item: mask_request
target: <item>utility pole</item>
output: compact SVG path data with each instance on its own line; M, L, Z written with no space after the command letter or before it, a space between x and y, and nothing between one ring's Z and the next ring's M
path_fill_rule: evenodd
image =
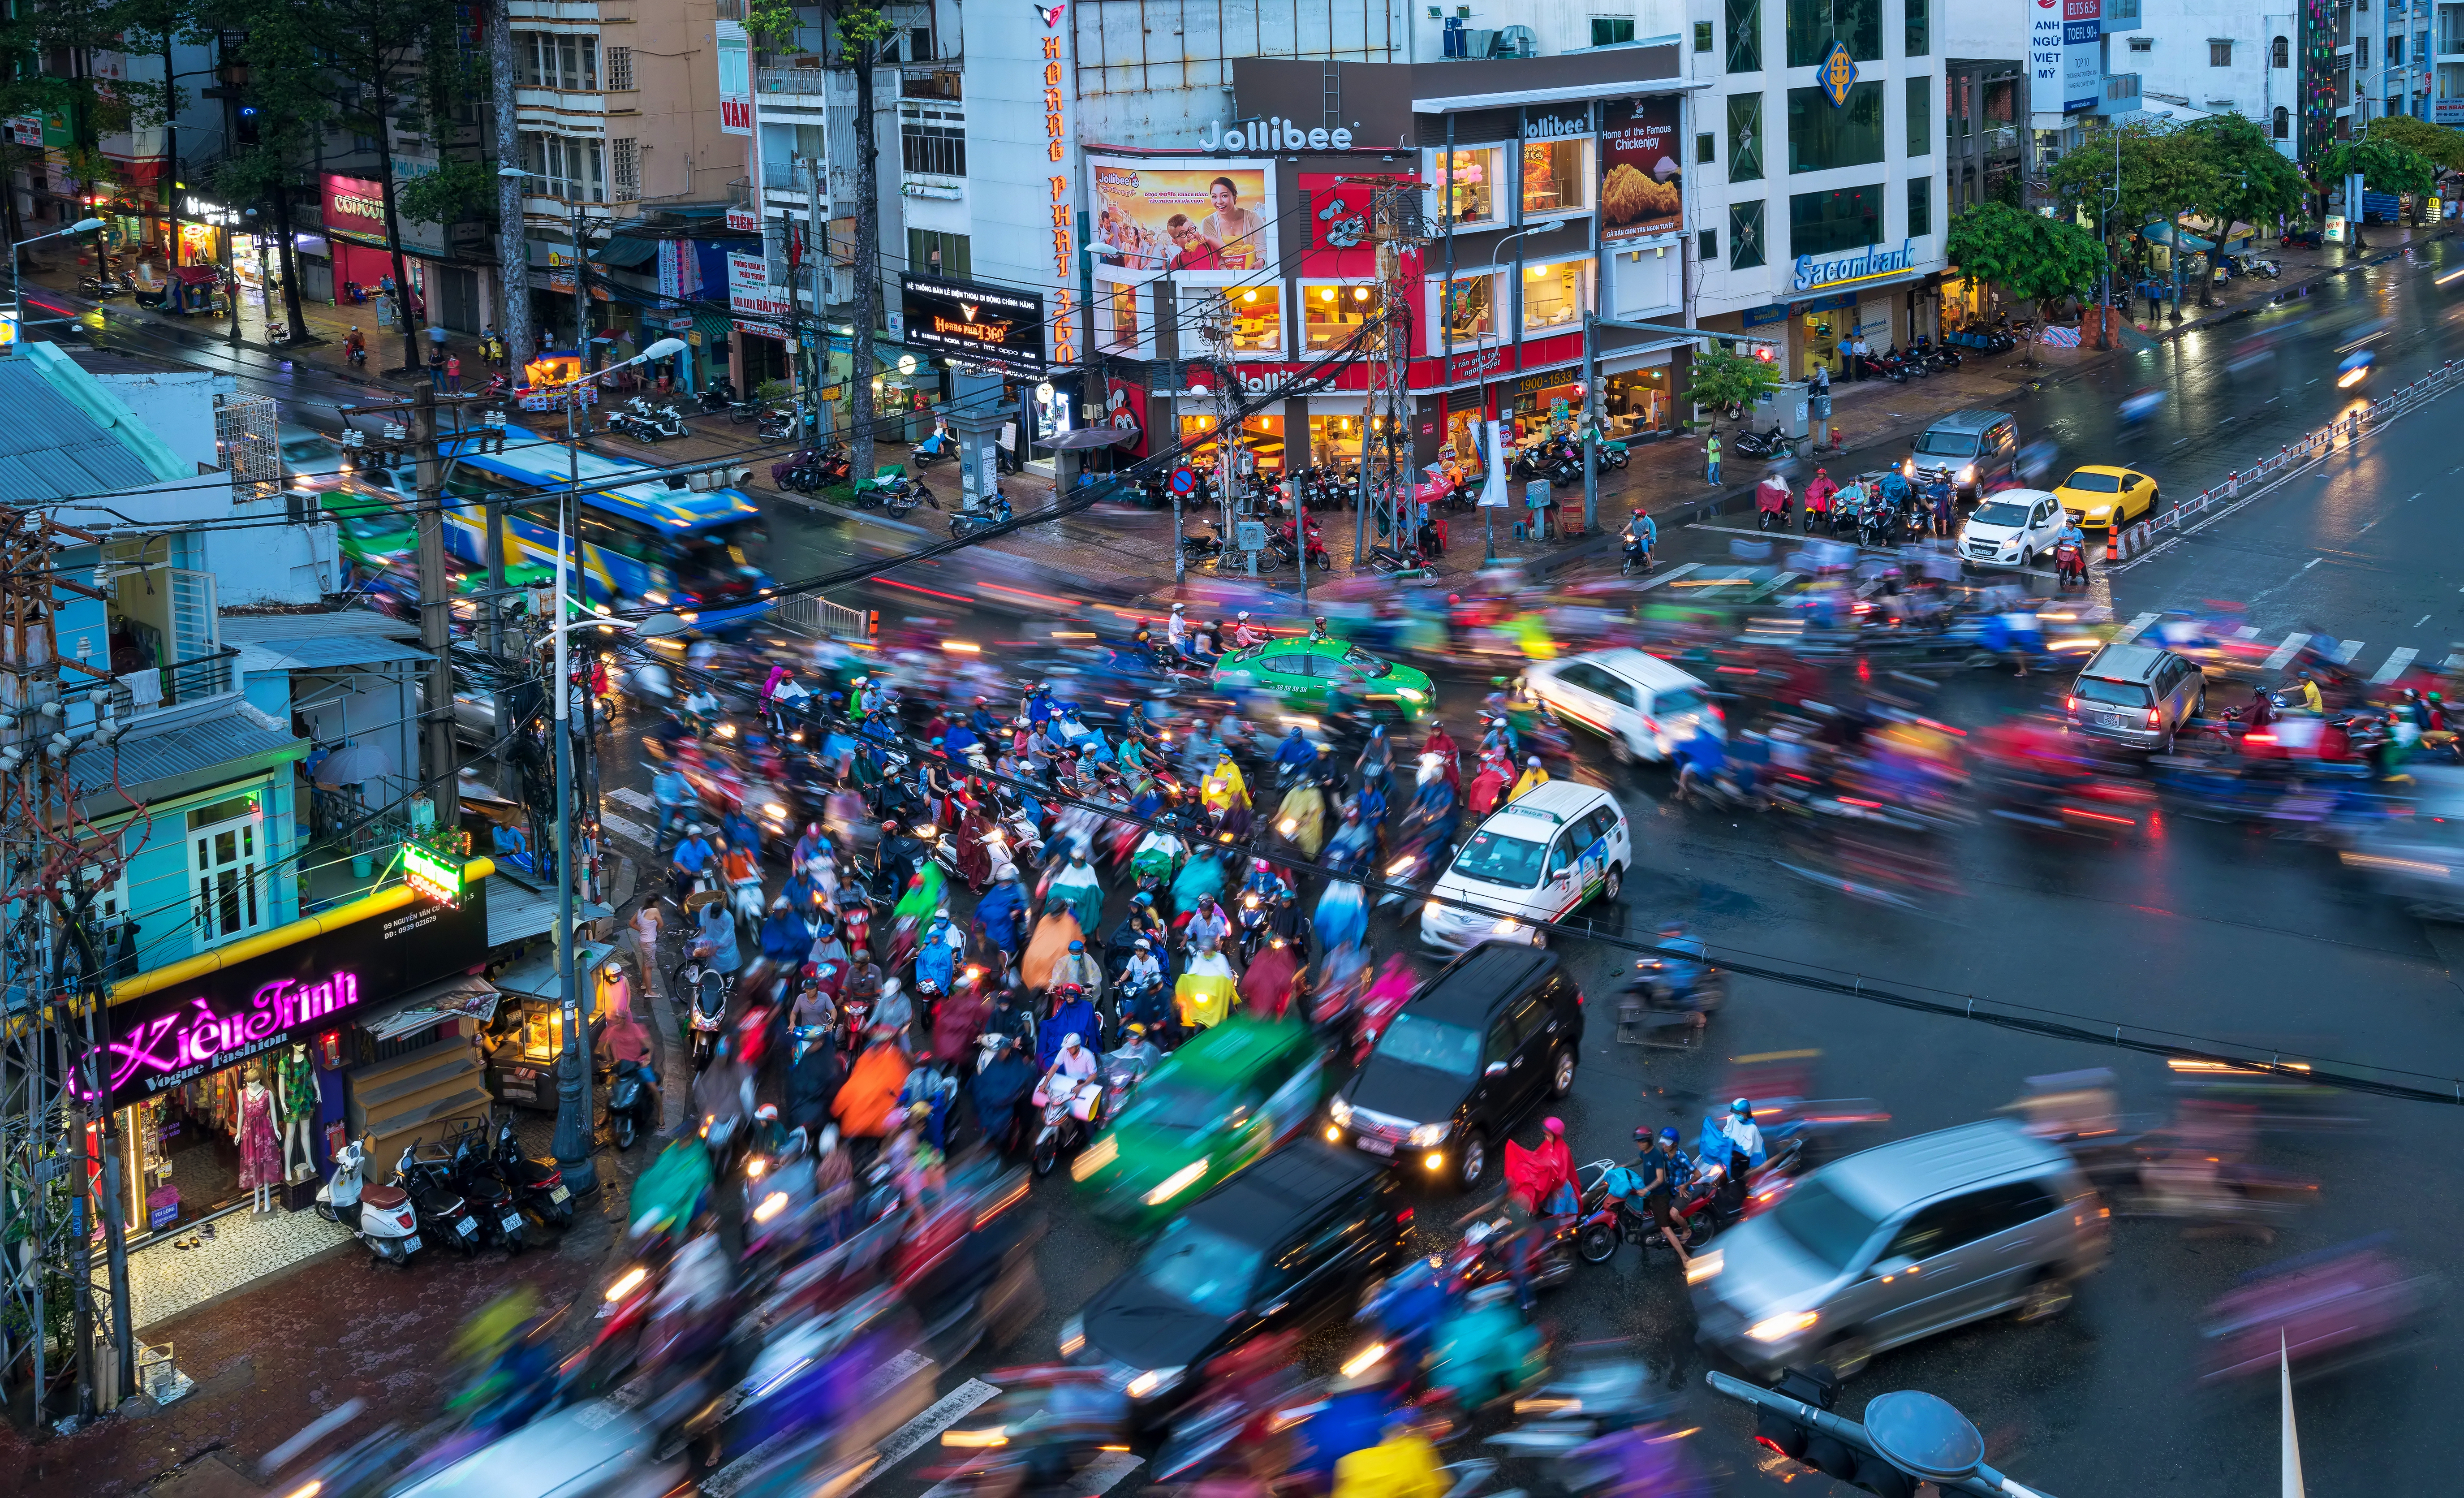
M592 321L588 270L588 244L584 205L578 202L573 206L571 232L573 245L576 349L583 369L596 373L598 354L590 341Z
M1236 452L1243 432L1232 351L1231 307L1227 294L1219 293L1209 299L1207 315L1197 330L1207 342L1215 373L1216 434L1221 556L1230 557L1235 543L1235 499L1239 473ZM1249 574L1256 576L1256 554L1249 555ZM1056 453L1056 466L1063 459Z
M422 386L411 402L412 434L416 455L416 530L422 649L429 654L426 698L422 713L429 780L439 827L451 827L458 822L452 672L451 654L451 591L446 573L443 529L442 480L436 397L432 387Z
M527 232L524 222L525 181L521 176L497 176L499 281L510 384L523 384L521 372L534 358L538 346L528 282ZM520 144L517 104L517 75L510 11L512 0L493 0L487 6L487 34L494 132L500 168L519 165ZM502 586L500 578L490 585Z
M859 484L870 478L874 470L872 377L874 361L873 343L879 272L876 136L874 114L874 71L880 48L876 30L887 27L877 14L868 12L853 25L842 22L842 46L856 55L856 133L858 148L854 255L856 304L852 324L850 385L850 480Z
M828 258L824 220L819 207L826 183L825 165L817 159L804 163L809 174L806 224L805 259L812 279L812 344L809 350L798 349L793 353L805 356L806 386L799 410L799 439L818 447L820 434L827 429L827 408L821 395L827 383L828 325L825 312ZM803 338L803 320L793 319L790 325L791 337ZM869 474L850 469L850 481L859 481ZM792 286L788 299L792 309L795 299Z

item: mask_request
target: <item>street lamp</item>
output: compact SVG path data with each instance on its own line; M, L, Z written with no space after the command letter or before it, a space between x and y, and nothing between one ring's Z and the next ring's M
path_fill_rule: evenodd
M597 377L585 370L570 378L533 388L565 388L565 437L568 448L569 487L559 499L552 632L554 710L553 762L555 767L559 898L556 955L561 996L562 1045L558 1063L558 1112L553 1148L565 1181L576 1193L593 1190L598 1184L591 1157L592 1106L589 1092L586 1038L580 1005L573 936L574 870L572 867L572 759L569 729L572 694L568 665L568 635L573 628L607 623L594 616L576 621L567 619L568 507L579 491L579 450L572 413L577 401L569 388ZM672 358L687 348L683 341L671 338L659 341L609 370L647 361Z
M1519 249L1514 260L1514 285L1511 304L1514 320L1513 341L1515 355L1514 368L1521 370L1525 318L1522 255ZM1528 235L1554 231L1569 220L1554 220L1548 223L1520 230L1498 240L1494 255L1502 260L1505 246ZM1497 561L1494 544L1493 509L1484 508L1485 548L1484 565ZM1501 438L1506 428L1500 426ZM1499 421L1506 421L1501 412Z
M89 217L52 233L17 241L11 245L11 314L17 337L23 337L24 319L23 314L21 253L26 246L53 239L99 231L107 226L101 217Z

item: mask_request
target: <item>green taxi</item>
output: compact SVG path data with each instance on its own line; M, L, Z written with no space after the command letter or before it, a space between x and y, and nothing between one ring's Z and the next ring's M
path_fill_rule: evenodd
M1341 686L1373 708L1391 707L1406 720L1417 720L1435 708L1435 692L1430 676L1419 669L1387 660L1345 641L1281 638L1222 657L1212 673L1213 684L1221 689L1257 690L1275 694L1292 708L1321 713L1333 709L1334 689Z
M1071 1162L1071 1172L1095 1215L1139 1230L1151 1227L1308 1126L1331 1089L1322 1048L1304 1023L1236 1016L1201 1032L1171 1053L1133 1090L1117 1117Z

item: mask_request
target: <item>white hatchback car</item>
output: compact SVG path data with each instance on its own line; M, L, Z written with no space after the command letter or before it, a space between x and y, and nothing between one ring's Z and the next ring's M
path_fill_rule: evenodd
M1617 900L1632 857L1631 831L1616 800L1598 787L1560 779L1537 787L1492 813L1462 847L1433 887L1421 916L1421 937L1428 946L1453 953L1488 939L1546 945L1545 936L1531 922L1560 920L1592 898Z
M1559 719L1601 733L1618 762L1663 760L1680 745L1702 734L1725 739L1725 720L1703 683L1684 672L1640 650L1623 648L1580 654L1533 665L1527 673L1531 693Z
M1968 518L1962 532L1960 553L1964 560L1979 563L2033 566L2038 558L2049 557L2065 523L2065 513L2058 499L2052 494L2038 490L2012 489L1989 495Z

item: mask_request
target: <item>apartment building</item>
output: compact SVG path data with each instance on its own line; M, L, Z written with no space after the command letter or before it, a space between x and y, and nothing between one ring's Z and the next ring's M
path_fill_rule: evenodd
M2197 114L2239 113L2258 123L2284 155L2298 158L2300 146L2299 62L2304 20L2299 11L2266 6L2253 11L2219 0L2145 0L2140 24L2116 41L2122 65L2140 77L2145 108L2150 112L2171 110L2177 118L2195 118Z

